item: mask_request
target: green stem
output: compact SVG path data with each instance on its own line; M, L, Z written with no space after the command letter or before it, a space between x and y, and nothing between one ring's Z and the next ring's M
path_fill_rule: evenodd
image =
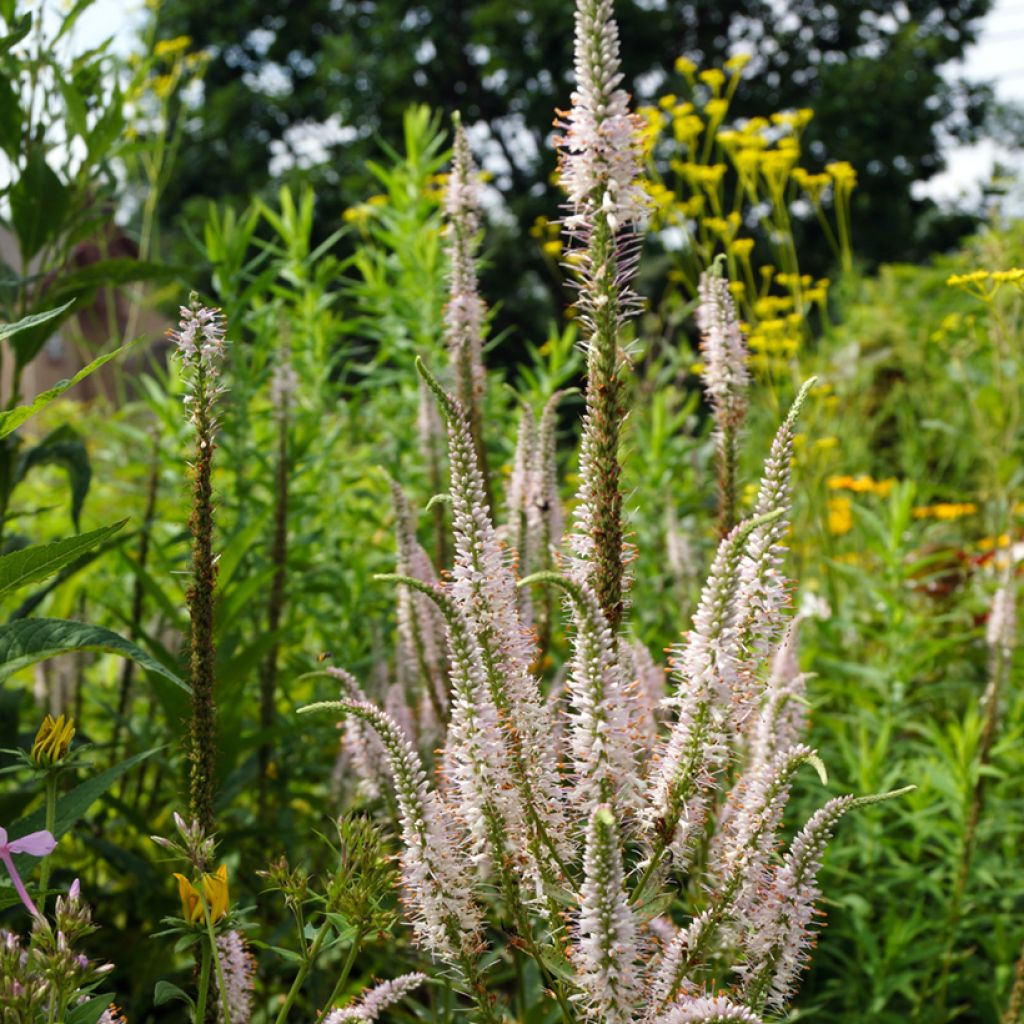
M213 961L215 967L223 1017L223 1024L231 1024L231 1016L222 966L216 943L216 938L207 902L201 897L210 950Z
M274 1024L284 1024L289 1012L297 997L303 983L309 973L318 954L321 946L331 926L330 921L326 919L316 934L304 960L299 969L286 997L285 1001L276 1019Z
M201 959L200 976L194 1020L194 1024L205 1024L206 1006L210 979L211 957L211 951L209 945L203 945Z
M45 787L45 829L53 835L55 826L57 787L57 772L51 768L47 773ZM51 859L45 856L42 860L40 871L40 883L39 908L41 913L45 914L46 893L50 877Z
M335 1001L339 998L355 960L365 932L359 930L356 935L343 965L341 973L324 1008L324 1014L328 1013L333 1008Z

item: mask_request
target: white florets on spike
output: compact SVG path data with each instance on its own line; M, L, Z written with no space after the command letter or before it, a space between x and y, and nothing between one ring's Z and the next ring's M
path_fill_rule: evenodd
M216 945L224 982L224 991L230 1014L231 1024L248 1024L252 1016L255 967L254 959L247 947L241 934L235 929L217 936ZM218 1020L223 1022L223 1011L220 1000L218 1000Z
M605 217L612 232L637 223L644 217L645 195L639 183L641 157L636 116L629 110L629 96L621 87L618 28L614 20L611 0L578 0L575 18L575 67L576 88L572 95L572 108L559 124L566 134L558 141L561 151L560 179L572 209L566 228L571 232L593 224L594 217Z
M737 1021L743 1024L761 1024L761 1019L748 1008L734 1002L723 996L688 996L682 998L680 1002L656 1019L656 1024L732 1024Z
M748 917L744 945L747 955L746 963L739 967L747 997L777 1010L784 1008L795 988L800 974L808 962L815 938L811 928L815 914L815 903L820 895L816 880L823 854L837 822L856 801L852 796L841 796L828 802L813 815L796 837L770 884L764 887L761 899Z
M446 232L449 263L449 296L444 316L445 335L455 376L455 393L461 402L478 406L484 395L485 380L482 356L482 342L486 309L479 292L476 267L477 239L480 229L479 200L477 192L477 173L466 136L460 121L456 121L455 127L452 164L444 194L444 206L447 222Z
M639 990L637 963L640 955L637 920L623 886L622 858L615 819L610 806L597 805L591 814L587 828L584 861L584 882L581 890L577 942L573 954L577 967L577 982L586 1019L604 1024L629 1024L633 1021Z
M427 976L418 972L413 972L379 984L363 994L358 1001L351 1006L332 1011L320 1024L348 1024L348 1022L361 1022L361 1024L371 1024L378 1020L383 1011L428 981Z
M746 410L750 377L747 365L748 353L727 278L713 271L705 271L701 276L699 284L699 302L696 312L696 321L701 334L701 351L704 367L704 384L713 408L718 428L722 430L727 422L736 423L741 421Z

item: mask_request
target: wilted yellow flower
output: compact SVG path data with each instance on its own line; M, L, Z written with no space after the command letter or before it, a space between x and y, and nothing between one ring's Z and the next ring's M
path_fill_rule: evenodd
M62 761L68 754L75 731L74 718L61 714L56 720L48 713L39 728L31 749L30 755L33 761L41 767L49 767Z

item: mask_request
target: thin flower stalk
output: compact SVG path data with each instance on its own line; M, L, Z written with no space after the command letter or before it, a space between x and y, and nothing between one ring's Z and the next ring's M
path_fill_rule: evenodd
M187 388L185 401L195 433L195 451L192 469L192 511L189 523L192 540L192 581L186 596L191 623L190 660L191 714L188 741L190 814L208 831L213 829L216 767L216 736L214 608L217 568L213 550L214 508L212 486L212 468L216 429L214 403L221 389L217 382L224 351L225 322L219 310L202 306L193 293L188 307L181 307L179 329L168 334L176 346Z
M565 132L556 142L560 151L560 181L568 197L569 212L563 223L578 288L576 307L587 350L586 408L580 456L578 501L572 540L576 574L593 588L615 636L621 623L624 605L625 573L619 452L621 425L625 414L622 377L623 347L621 335L626 322L639 306L630 285L636 268L645 203L640 181L641 161L637 119L630 111L628 94L621 88L618 29L612 15L612 0L577 0L574 51L576 83L571 109L555 124Z
M398 595L398 631L404 661L416 666L421 688L429 700L438 722L444 721L448 688L444 659L445 627L439 611L427 597L413 590L401 588ZM429 558L417 539L412 511L399 485L391 480L391 486L395 516L397 548L396 570L398 574L412 577L430 585L436 583L437 577Z
M737 521L737 476L741 435L747 409L750 378L747 366L748 353L727 279L723 276L717 263L712 269L701 274L696 321L701 334L701 350L704 368L704 385L714 414L716 454L718 468L720 533L725 537Z
M580 1001L585 1020L610 1024L629 1024L633 1021L640 988L637 967L641 952L638 937L638 922L623 886L623 865L615 816L609 804L599 804L591 812L587 828L584 859L584 882L581 890L576 942L573 955L577 968L577 984L581 991Z
M449 295L444 317L445 335L454 376L454 394L467 413L474 448L481 471L488 508L493 507L488 469L488 462L482 427L482 412L485 399L486 379L482 353L486 308L479 291L476 266L478 255L480 224L477 171L460 117L457 113L454 117L453 159L444 194L447 246L449 261Z
M273 523L270 547L270 559L273 569L267 601L266 619L268 636L276 638L285 608L287 573L290 460L289 449L289 412L298 381L286 349L275 368L270 383L271 400L277 426L277 447L274 471L274 496ZM260 669L260 726L267 734L274 726L276 713L279 643L273 638ZM259 747L260 784L260 807L262 815L266 816L272 747L268 738Z
M358 717L372 727L382 743L392 776L400 811L403 841L402 863L403 885L407 906L413 916L413 929L418 941L436 958L460 966L476 958L483 947L481 912L468 885L465 853L455 835L450 819L433 791L429 789L419 758L397 724L384 712L368 703L339 701L311 705L300 710L308 713L327 711Z
M427 982L427 976L417 971L378 984L364 993L354 1005L332 1011L323 1020L323 1024L374 1024L384 1010L403 999L410 993Z
M484 502L482 478L471 442L465 411L434 379L420 360L416 365L437 397L440 410L448 422L452 509L456 554L452 572L451 593L473 628L480 648L491 697L506 728L517 785L523 795L536 840L554 856L554 863L543 864L545 871L558 869L557 861L564 852L565 824L555 751L548 740L551 726L550 714L541 697L539 685L529 669L536 656L530 639L517 615L516 579Z
M637 745L632 729L627 681L612 641L611 631L595 595L589 586L552 573L538 573L522 583L544 583L563 589L571 606L574 626L573 655L567 681L570 746L573 762L571 801L582 818L589 819L598 804L612 806L621 813L639 805L641 785L637 769Z

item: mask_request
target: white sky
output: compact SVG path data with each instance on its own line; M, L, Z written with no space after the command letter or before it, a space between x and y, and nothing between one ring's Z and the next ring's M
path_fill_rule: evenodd
M994 81L999 99L1024 102L1024 0L997 0L984 24L980 42L967 53L965 61L951 67L951 74L965 74L969 79ZM1012 164L1012 155L998 150L990 141L975 146L951 148L947 155L948 170L921 186L919 192L939 200L977 194L979 184L988 180L996 159ZM118 48L124 50L130 46L133 26L141 20L142 5L134 0L98 0L83 17L76 31L76 41L80 46L94 45L112 32L116 33Z

